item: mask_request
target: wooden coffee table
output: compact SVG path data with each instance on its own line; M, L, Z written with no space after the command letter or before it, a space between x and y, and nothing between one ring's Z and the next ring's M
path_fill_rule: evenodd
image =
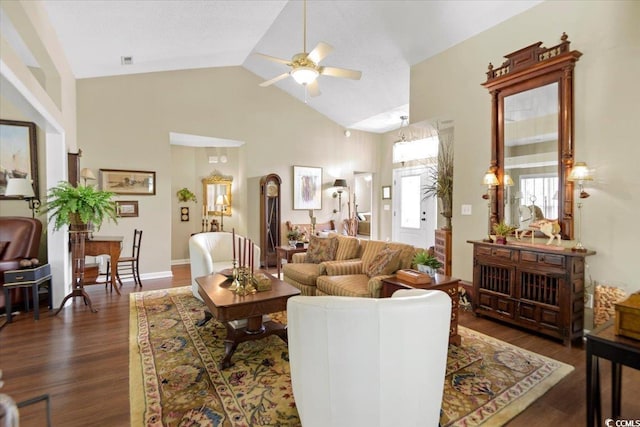
M286 310L287 301L290 297L300 295L300 290L274 277L263 270L258 270L271 278L272 284L271 290L258 292L240 297L228 289L232 282L222 275L216 274L196 278L199 293L210 311L205 311L205 320L212 317L225 324L227 335L225 342L225 356L220 364L221 370L232 366L231 358L239 343L247 341L261 339L274 334L280 337L283 341L287 342L287 326L271 320L263 322L263 316L267 314Z

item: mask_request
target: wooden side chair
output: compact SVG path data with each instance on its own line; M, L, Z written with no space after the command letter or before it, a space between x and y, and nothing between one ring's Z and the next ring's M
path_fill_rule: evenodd
M134 280L134 286L138 286L142 287L142 285L139 273L139 258L142 234L142 230L135 229L134 233L132 249L132 255L130 256L120 257L117 264L114 268L114 272L111 272L110 260L107 263L106 284L110 282L110 274L115 274L120 287L122 287L121 275L132 276Z

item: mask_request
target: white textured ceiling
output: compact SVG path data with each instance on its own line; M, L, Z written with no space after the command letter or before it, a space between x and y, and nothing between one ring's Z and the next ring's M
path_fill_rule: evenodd
M303 49L303 5L302 1L265 0L259 1L177 0L43 0L44 6L58 35L76 78L81 78L219 66L241 66L266 80L288 71L287 66L262 59L250 54L256 52L287 59ZM309 0L307 4L307 51L321 40L333 46L335 50L322 61L322 65L362 70L362 79L357 81L326 76L319 76L320 96L307 99L308 105L346 128L383 132L400 127L400 115L408 114L410 66L432 56L537 4L541 0L499 1L458 1ZM304 89L288 77L275 85L304 102ZM120 56L133 56L134 65L125 66L120 64Z

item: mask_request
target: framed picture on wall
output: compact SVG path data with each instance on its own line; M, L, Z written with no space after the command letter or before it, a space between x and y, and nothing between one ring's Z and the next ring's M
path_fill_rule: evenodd
M296 210L322 209L322 168L318 167L293 166L293 209Z
M383 186L382 189L382 199L384 200L391 199L391 186Z
M99 179L100 189L118 194L135 195L156 195L156 185L155 172L151 171L121 170L113 169L99 169Z
M139 217L138 210L138 201L116 201L116 211L118 217Z
M35 123L30 122L7 120L0 120L0 169L0 199L16 199L17 197L9 196L5 196L6 186L10 178L22 178L31 179L35 196L39 198L38 166L37 157L36 128Z

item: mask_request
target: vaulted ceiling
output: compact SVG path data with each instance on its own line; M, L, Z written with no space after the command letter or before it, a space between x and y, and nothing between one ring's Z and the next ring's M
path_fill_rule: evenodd
M258 52L285 59L303 51L303 1L294 0L237 0L233 1L203 0L112 0L106 1L44 0L44 6L57 33L76 78L82 78L207 67L241 66L267 80L288 71L286 66L251 54ZM500 1L459 1L309 0L307 4L307 52L322 40L335 48L320 64L363 71L360 81L320 75L318 82L321 94L315 98L306 96L304 88L288 77L274 84L345 128L383 132L400 127L400 116L408 113L410 67L462 41L538 4L540 0ZM121 65L122 56L131 56L133 64Z

